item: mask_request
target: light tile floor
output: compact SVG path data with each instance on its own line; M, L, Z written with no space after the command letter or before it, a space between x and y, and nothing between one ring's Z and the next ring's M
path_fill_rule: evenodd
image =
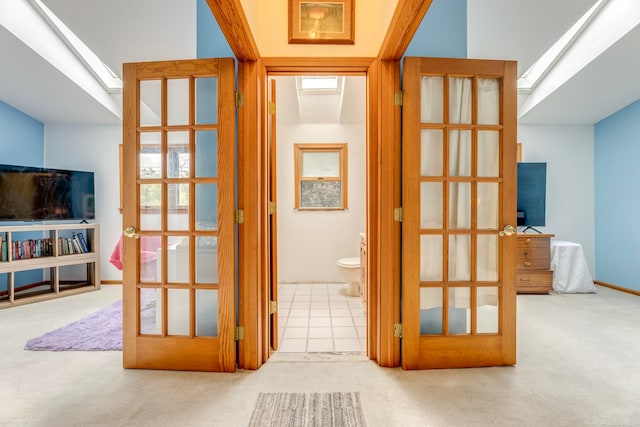
M348 296L345 291L346 284L280 284L278 292L279 352L286 353L343 352L363 352L365 347L365 315L361 298Z

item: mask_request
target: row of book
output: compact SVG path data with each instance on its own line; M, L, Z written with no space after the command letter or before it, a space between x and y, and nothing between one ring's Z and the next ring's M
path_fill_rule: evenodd
M82 232L77 233L73 233L72 237L68 238L64 238L62 237L58 239L58 253L62 255L72 254L87 253L90 251L86 240Z
M11 256L12 260L17 260L53 256L53 239L49 238L44 238L40 239L32 239L13 241L11 243ZM58 237L58 254L62 255L88 253L90 250L83 233L73 233L72 237ZM8 249L9 242L3 239L0 233L0 261L7 261L9 256Z
M35 258L53 255L53 249L51 239L48 238L44 239L31 239L11 242L12 246L12 260L20 259Z

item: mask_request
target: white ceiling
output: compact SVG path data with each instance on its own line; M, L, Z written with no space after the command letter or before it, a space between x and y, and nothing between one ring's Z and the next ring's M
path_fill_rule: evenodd
M299 94L296 85L296 78L292 76L275 76L277 87L277 113L279 122L293 124L300 123L311 124L338 123L343 124L352 123L366 124L366 81L364 76L345 76L343 89L341 94Z
M518 61L518 77L522 74L589 9L595 4L595 0L468 0L468 57L483 59L509 59ZM578 124L594 124L640 98L640 44L640 28L635 28L545 99L519 119L519 123ZM616 2L631 5L637 9L637 0L609 0L609 4Z
M118 75L122 77L122 64L128 62L196 58L196 0L109 0L43 0L44 4L59 18L108 66ZM53 66L0 26L0 49L3 61L0 74L0 100L45 123L112 124L119 123L120 119L66 77ZM3 0L9 2L16 0Z
M196 0L42 0L46 5L117 74L121 76L122 64L126 62L194 58L196 54ZM525 71L581 16L592 6L595 0L469 0L468 5L468 57L473 58L508 59L518 61L519 75ZM640 30L635 28L622 39L520 119L524 123L594 124L640 97ZM45 123L110 124L119 122L118 118L2 27L0 27L0 51L2 55L0 86L0 100Z

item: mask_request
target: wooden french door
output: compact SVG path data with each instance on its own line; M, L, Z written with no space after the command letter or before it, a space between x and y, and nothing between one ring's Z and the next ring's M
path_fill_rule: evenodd
M516 359L515 223L516 173L516 63L508 61L496 61L407 57L404 61L403 90L403 158L402 287L402 366L406 369L418 369L513 365Z
M124 230L123 247L124 269L123 274L124 328L123 365L127 368L215 371L234 371L236 366L235 323L235 257L234 244L235 134L234 63L232 58L124 64L123 132L124 148L123 170Z

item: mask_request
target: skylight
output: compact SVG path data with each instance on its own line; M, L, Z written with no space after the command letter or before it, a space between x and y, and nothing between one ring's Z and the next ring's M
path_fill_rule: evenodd
M66 44L69 49L99 81L108 92L121 92L123 84L120 78L105 64L49 9L43 4L41 0L28 0L42 16L48 24L58 35L62 41Z
M113 92L121 92L122 82L116 77L108 78L108 72L100 60L83 44L44 6L40 0L0 0L0 25L67 78L118 118L122 117L122 109Z
M302 94L306 93L311 94L319 94L323 93L330 94L336 94L340 92L343 80L342 76L297 76L297 84L299 93Z
M519 92L530 92L552 67L556 62L580 35L608 0L598 0L555 44L541 57L517 80L517 87Z

